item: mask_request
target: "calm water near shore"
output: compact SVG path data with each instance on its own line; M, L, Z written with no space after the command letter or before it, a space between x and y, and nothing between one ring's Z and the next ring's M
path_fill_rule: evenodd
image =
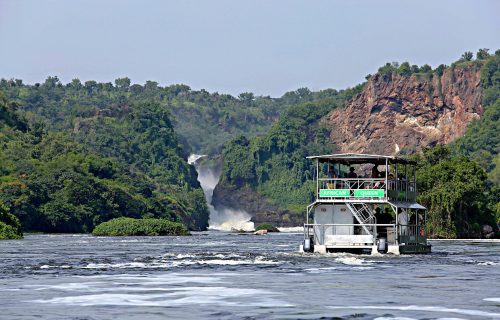
M27 235L24 240L0 242L0 319L297 319L338 318L375 319L500 319L500 242L450 241L433 241L433 253L429 255L399 256L360 256L345 254L314 255L297 253L302 235L288 233L270 234L266 236L242 235L212 231L194 234L190 237L146 237L104 238L87 235Z

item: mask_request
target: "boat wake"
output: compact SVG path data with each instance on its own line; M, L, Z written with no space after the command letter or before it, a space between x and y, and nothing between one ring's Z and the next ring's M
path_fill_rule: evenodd
M217 276L195 276L191 274L177 274L147 276L119 275L107 275L96 278L91 277L81 277L76 280L80 282L67 283L60 285L48 285L32 286L36 290L48 290L57 294L49 298L39 299L28 301L32 303L81 306L138 306L161 307L175 307L189 305L232 306L261 307L294 306L277 298L280 294L264 289L246 288L227 286L232 274L221 274Z

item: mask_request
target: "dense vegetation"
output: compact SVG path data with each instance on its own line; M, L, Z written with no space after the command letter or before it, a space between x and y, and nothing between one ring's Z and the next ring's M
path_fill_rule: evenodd
M228 184L240 187L244 185L249 186L260 194L271 203L278 205L285 210L295 213L302 212L305 204L311 201L313 194L312 179L313 171L305 157L311 154L331 153L335 147L328 142L328 130L317 121L337 107L342 106L344 102L363 89L361 85L356 88L342 91L332 91L328 97L319 101L302 103L292 106L284 112L278 123L273 126L266 135L259 136L249 140L243 136L237 137L225 145L223 151L224 161L220 185Z
M167 114L154 104L138 105L131 107L131 111L118 118L92 120L92 132L84 133L83 129L73 135L63 132L48 131L38 122L27 123L15 104L2 97L0 108L0 166L0 198L20 220L25 230L53 232L89 232L98 224L113 218L124 216L137 218L154 217L183 222L196 231L207 227L208 212L203 193L196 179L195 171L183 159Z
M0 240L13 239L20 239L23 237L21 225L18 219L14 215L10 213L8 207L6 206L0 201Z
M123 217L119 218L116 218L100 224L96 226L92 233L94 236L178 236L189 235L187 228L182 224L163 219L155 219L151 218L143 219L138 219Z
M2 98L2 108L10 110L8 118L2 113L1 140L4 146L0 153L3 164L0 174L0 197L20 219L25 229L50 232L90 232L95 225L116 217L155 217L184 222L190 229L203 230L208 226L208 212L205 199L196 178L196 171L186 163L187 151L214 153L220 149L223 142L243 131L250 136L266 131L287 105L307 101L317 101L337 92L331 89L314 93L305 88L287 93L280 98L256 97L250 93L241 93L238 98L216 93L210 94L204 90L194 91L183 85L160 87L157 83L149 81L143 86L131 83L128 78L117 79L114 84L88 81L83 84L77 79L64 85L55 77L50 77L42 84L26 85L20 80L0 80L0 89L8 98ZM182 135L178 140L174 127Z
M22 110L26 111L29 120L37 119L43 121L50 130L72 130L77 129L88 120L107 121L112 118L120 118L135 105L155 103L164 111L172 113L174 127L186 151L202 154L219 154L223 143L240 134L251 136L265 133L288 105L300 102L317 100L329 95L329 90L314 93L305 88L286 93L280 98L273 98L262 96L255 96L251 93L242 93L237 98L227 94L211 93L204 90L196 91L185 85L174 85L162 87L153 81L148 81L143 85L135 84L131 85L130 79L124 78L116 79L114 84L88 81L82 84L78 78L67 84L62 84L57 77L49 77L42 84L29 85L23 84L22 80L0 80L0 88L10 100L19 104Z
M428 232L431 236L445 238L470 237L481 237L482 224L489 224L496 229L496 225L500 220L500 189L488 187L487 174L478 163L465 156L452 155L448 147L440 145L434 148L424 150L422 155L417 156L419 166L417 172L417 180L419 193L418 201L428 208Z

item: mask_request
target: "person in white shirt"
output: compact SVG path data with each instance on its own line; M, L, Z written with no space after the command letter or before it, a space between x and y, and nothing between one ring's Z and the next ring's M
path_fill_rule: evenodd
M408 227L407 228L409 217L407 213L404 209L401 209L401 211L398 215L398 217L399 231L400 235L407 235L407 231Z

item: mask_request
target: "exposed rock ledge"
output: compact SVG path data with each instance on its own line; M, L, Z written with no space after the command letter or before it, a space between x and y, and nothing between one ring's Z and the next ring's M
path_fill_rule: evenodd
M259 194L248 186L237 187L220 182L216 187L213 194L212 203L217 211L225 207L246 210L252 217L251 221L257 225L263 223L271 223L274 225L281 227L292 227L304 224L303 223L304 216L293 214L286 210L282 210L275 205L271 204Z
M331 128L330 139L339 146L342 152L389 154L394 154L404 149L408 152L414 152L424 146L432 146L438 143L448 143L464 134L467 126L473 119L479 118L483 111L482 102L482 91L480 85L480 67L475 65L469 65L446 69L442 76L435 73L431 76L423 75L402 76L397 74L383 76L378 74L370 78L364 90L344 107L333 111L321 121Z

